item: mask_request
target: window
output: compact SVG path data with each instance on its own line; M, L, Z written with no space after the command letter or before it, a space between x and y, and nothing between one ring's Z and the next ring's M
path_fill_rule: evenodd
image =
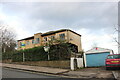
M27 41L26 45L29 45L29 41Z
M37 45L40 41L40 39L38 38L36 38L36 43Z
M65 34L63 33L64 34L59 34L60 38L60 40L65 40Z
M34 44L34 40L32 40L32 44Z
M120 55L111 55L106 58L110 59L120 59Z
M47 37L44 37L44 40L47 41Z
M55 36L51 36L51 40L54 40L55 38Z
M22 43L20 42L21 43L17 46L20 48L21 48Z
M20 47L22 45L21 41L20 43Z

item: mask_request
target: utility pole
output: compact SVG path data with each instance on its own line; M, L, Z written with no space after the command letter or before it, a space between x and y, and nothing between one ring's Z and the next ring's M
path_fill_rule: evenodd
M118 26L118 54L120 54L120 26Z
M118 54L120 54L120 3L118 3Z

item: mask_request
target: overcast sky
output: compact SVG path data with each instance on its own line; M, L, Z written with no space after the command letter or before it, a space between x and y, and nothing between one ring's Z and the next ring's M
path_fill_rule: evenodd
M114 27L115 26L117 25L118 17L118 7L117 2L6 2L0 4L0 21L2 21L2 23L9 26L12 31L16 32L17 36L17 39L22 39L26 37L32 36L36 33L40 32L44 33L44 32L62 29L70 29L82 35L82 47L85 51L91 49L94 44L97 44L98 47L108 48L109 49L113 49L116 54L117 50L117 45L114 41L112 36L117 37L117 32L115 32Z

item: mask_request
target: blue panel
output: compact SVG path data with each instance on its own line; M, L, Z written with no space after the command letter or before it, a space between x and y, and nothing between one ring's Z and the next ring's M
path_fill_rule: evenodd
M107 56L107 55L111 54L109 52L107 53L98 53L90 54L86 54L86 61L87 67L94 67L97 66L95 67L100 66L105 66L105 60Z

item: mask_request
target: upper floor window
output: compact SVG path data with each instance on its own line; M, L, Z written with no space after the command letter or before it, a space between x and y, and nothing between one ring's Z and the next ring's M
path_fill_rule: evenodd
M47 41L47 37L44 37L44 40Z
M32 44L34 44L34 40L32 40Z
M51 36L51 40L54 40L55 38L55 36Z
M65 34L63 33L64 34L59 34L60 40L65 40Z
M40 39L38 38L36 38L36 42L34 43L38 44L40 41Z
M29 45L29 41L27 41L26 45Z

